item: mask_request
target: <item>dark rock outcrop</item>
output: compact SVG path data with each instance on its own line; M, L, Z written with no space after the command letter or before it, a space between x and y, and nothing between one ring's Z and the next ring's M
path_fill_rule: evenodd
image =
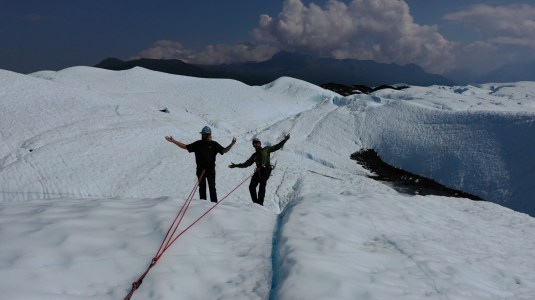
M380 85L376 87L369 87L365 85L360 84L354 85L347 85L336 83L327 83L321 85L322 88L330 90L335 92L343 96L347 96L355 94L367 94L383 89L390 89L399 90L404 89L410 87L406 84L388 85Z
M436 195L452 197L467 198L473 200L483 200L482 198L465 192L446 187L433 180L423 177L386 164L373 149L363 149L351 155L351 159L355 160L365 168L376 174L369 177L385 182L401 193L417 195Z

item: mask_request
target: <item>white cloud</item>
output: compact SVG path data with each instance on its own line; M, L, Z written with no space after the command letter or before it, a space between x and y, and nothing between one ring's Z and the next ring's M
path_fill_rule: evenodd
M354 0L348 4L335 0L330 0L323 8L313 3L307 6L300 0L286 0L280 14L276 17L262 15L258 27L252 31L256 40L278 44L282 48L290 50L303 50L326 56L341 58L368 59L389 63L393 62L401 64L416 63L431 71L440 72L449 67L452 63L454 58L451 52L455 47L454 43L445 39L438 31L436 26L419 25L414 22L408 6L404 1L394 0Z
M457 64L460 66L470 66L471 69L481 71L479 72L489 71L505 63L529 60L535 59L533 52L535 48L535 6L526 4L517 5L500 6L478 5L473 6L465 10L446 15L444 19L455 22L458 22L480 33L481 39L472 43L466 44L459 48L457 54Z
M167 40L159 40L150 48L139 52L136 58L140 57L158 59L179 59L188 63L205 64L213 64L234 63L248 61L263 61L270 58L277 52L277 48L267 45L261 45L253 43L245 43L233 45L209 45L202 51L197 51L185 48L181 43Z
M140 51L135 58L144 57L142 58L163 59L180 59L184 61L189 61L194 55L194 51L184 48L181 43L167 40L157 40L151 48Z
M195 58L198 63L213 64L234 63L248 61L262 61L267 60L273 56L279 49L269 45L250 43L241 43L243 44L231 45L209 45L201 52L197 54Z
M438 32L436 26L422 26L414 23L407 4L403 1L395 0L354 0L348 4L335 0L328 1L325 6L321 7L313 3L306 5L300 0L286 0L279 16L260 15L259 26L252 31L256 43L246 43L235 45L210 45L200 52L184 48L181 43L170 41L157 41L152 48L141 51L137 56L151 58L174 58L193 63L214 64L267 60L279 50L297 50L328 57L341 58L367 59L389 63L393 62L401 64L416 63L430 71L440 72L452 65L453 58L451 51L455 44L446 40Z
M476 30L481 33L483 39L496 44L507 44L529 46L535 48L535 6L526 4L517 5L512 5L497 7L486 5L477 5L473 6L467 10L445 15L444 19L462 23Z
M230 45L220 44L207 46L201 51L186 48L179 42L164 40L157 41L151 48L141 51L137 56L151 58L180 59L189 63L208 64L236 63L246 61L262 61L268 59L279 50L295 50L326 57L371 60L386 63L408 64L413 63L423 67L426 71L441 74L452 70L469 69L475 73L482 73L495 68L506 62L530 59L534 59L533 50L535 46L535 6L526 4L502 6L476 5L462 11L446 15L444 19L463 24L481 33L481 39L467 44L448 40L440 34L438 26L422 25L415 23L407 3L401 0L355 0L345 3L340 0L331 0L322 6L312 3L306 4L301 0L285 0L281 11L276 17L264 14L260 16L258 26L252 30L253 42Z

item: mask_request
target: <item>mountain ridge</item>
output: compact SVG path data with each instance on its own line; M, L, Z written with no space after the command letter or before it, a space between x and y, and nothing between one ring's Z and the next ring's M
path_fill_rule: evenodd
M403 65L379 63L371 60L365 60L321 58L306 54L281 51L268 60L261 62L248 62L231 64L207 65L189 64L180 60L172 59L149 59L145 58L125 61L115 58L108 58L93 66L100 68L112 70L125 70L138 66L153 70L179 75L191 76L205 78L226 78L238 80L249 85L263 85L271 82L280 77L287 76L303 80L318 85L333 82L349 85L356 84L375 86L386 84L390 85L400 83L423 86L435 85L454 85L453 81L440 75L427 73L420 67L414 64Z

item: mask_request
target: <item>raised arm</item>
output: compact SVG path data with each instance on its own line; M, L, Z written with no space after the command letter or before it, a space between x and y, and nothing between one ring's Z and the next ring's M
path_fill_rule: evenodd
M232 140L232 141L227 147L223 149L223 154L228 152L233 146L236 142L236 138L234 137Z
M186 144L183 143L176 140L171 136L166 136L165 138L167 141L172 143L183 149L186 149L187 150Z
M286 142L290 137L290 133L286 134L283 140L277 144L273 146L270 148L269 152L273 152L278 150L282 148Z

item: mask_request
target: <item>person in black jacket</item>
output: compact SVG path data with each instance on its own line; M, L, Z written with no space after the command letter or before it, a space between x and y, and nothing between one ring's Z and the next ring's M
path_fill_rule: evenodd
M215 168L216 157L217 153L222 155L229 151L236 142L236 137L233 138L231 143L225 149L217 142L212 140L211 131L210 127L205 126L200 133L201 133L202 139L187 145L176 140L171 136L166 136L165 139L181 148L195 153L196 165L197 165L196 172L197 178L199 178L204 170L204 174L199 183L199 191L200 199L206 200L206 183L207 181L210 194L210 198L211 202L218 202L215 178L216 175Z
M254 138L252 142L255 151L248 160L242 163L238 164L231 163L230 168L245 168L251 165L256 162L256 170L251 179L249 187L250 194L253 202L262 205L264 201L266 185L271 173L273 167L270 162L270 153L274 152L282 148L286 142L290 138L290 134L286 134L283 140L274 146L270 146L262 147L260 139ZM256 189L259 184L258 195Z

